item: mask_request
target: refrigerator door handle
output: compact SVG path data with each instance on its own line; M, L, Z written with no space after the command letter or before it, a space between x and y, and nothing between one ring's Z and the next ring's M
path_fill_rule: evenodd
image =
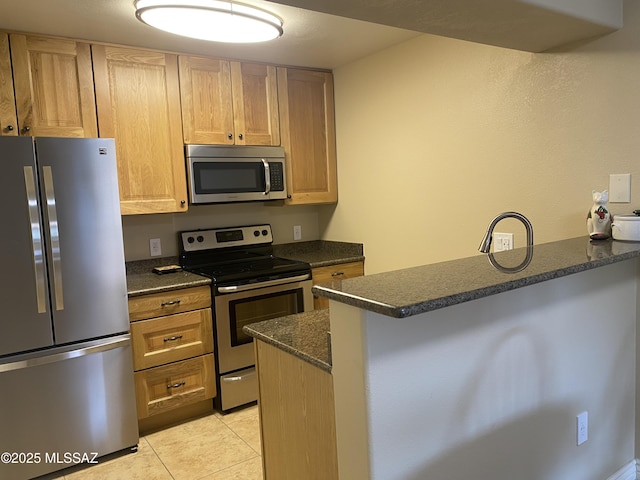
M51 166L44 166L43 171L44 183L49 230L51 242L51 251L53 267L53 285L56 310L64 310L64 300L62 274L62 265L58 224L57 217L56 203Z
M36 356L27 359L15 361L10 363L0 364L0 373L11 371L24 369L58 362L84 356L116 349L128 346L131 342L131 338L130 334L126 334L99 342L82 348L69 350L42 356Z
M47 310L46 306L45 273L44 256L41 227L34 173L33 167L25 165L24 170L25 187L27 196L27 202L33 251L33 260L35 279L37 309L38 313L45 313Z

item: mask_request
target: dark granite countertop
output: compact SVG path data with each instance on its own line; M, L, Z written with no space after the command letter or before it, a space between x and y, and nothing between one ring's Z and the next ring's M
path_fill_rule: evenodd
M446 307L599 267L640 256L640 242L626 242L611 240L592 242L587 236L553 242L496 253L491 256L481 255L433 264L337 281L312 287L314 294L391 317L402 318ZM491 258L497 266L489 263ZM514 271L524 267L521 271Z
M210 285L211 280L205 277L195 274L183 271L159 275L152 271L153 267L173 264L177 264L179 258L175 257L164 257L162 258L129 262L126 263L126 272L128 296L131 297L168 291L205 285Z
M352 262L365 261L363 244L357 243L340 242L320 240L314 241L298 242L283 244L273 245L274 255L285 258L307 262L314 268Z
M259 340L263 341L291 354L327 372L331 372L331 362L328 335L329 329L329 310L323 309L273 319L251 324L242 328L245 333Z
M203 285L208 285L212 282L208 278L184 271L161 275L152 272L153 267L178 263L178 257L163 257L152 259L128 262L126 264L128 296L130 297ZM312 241L273 245L275 255L281 257L304 261L310 264L312 268L317 267L359 261L364 261L363 244L317 240Z

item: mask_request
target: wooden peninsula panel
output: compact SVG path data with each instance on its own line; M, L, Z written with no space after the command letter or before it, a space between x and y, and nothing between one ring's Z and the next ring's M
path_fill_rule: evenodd
M338 475L332 375L296 357L262 341L255 340L259 389L259 407L262 439L263 467L265 480L293 480L308 479L337 480Z

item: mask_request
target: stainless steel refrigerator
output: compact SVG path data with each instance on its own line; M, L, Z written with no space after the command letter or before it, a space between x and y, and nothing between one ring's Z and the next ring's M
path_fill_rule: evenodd
M15 479L30 478L81 463L95 463L103 455L135 446L139 440L134 391L131 343L129 332L126 281L114 141L110 139L0 137L0 266L0 478Z

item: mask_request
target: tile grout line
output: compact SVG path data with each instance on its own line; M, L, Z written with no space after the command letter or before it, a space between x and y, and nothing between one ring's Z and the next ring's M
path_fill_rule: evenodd
M161 457L155 449L150 441L145 436L140 439L144 438L144 439L151 449L164 468L171 478L171 479L176 480L175 476L173 475Z

